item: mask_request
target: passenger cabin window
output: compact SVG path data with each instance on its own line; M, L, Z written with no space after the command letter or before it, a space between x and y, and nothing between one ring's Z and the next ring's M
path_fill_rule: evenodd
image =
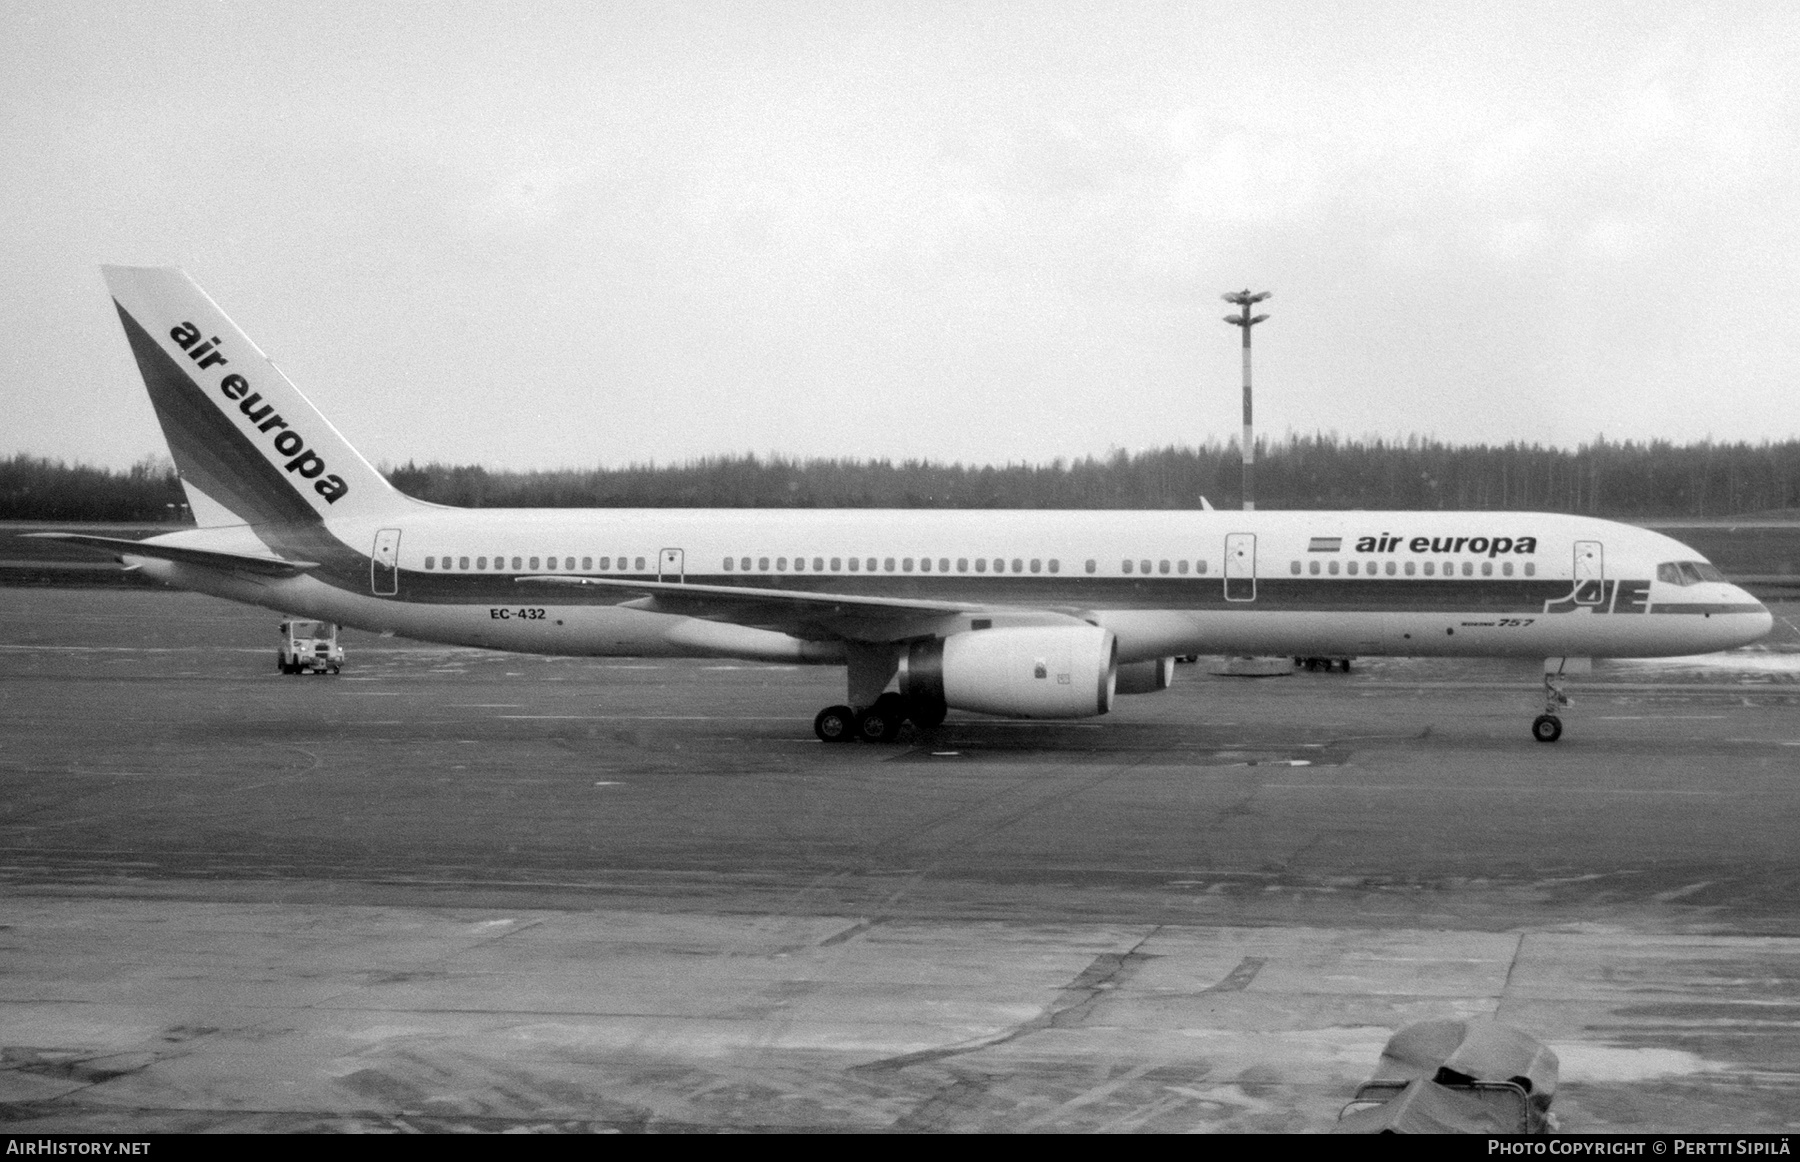
M1170 571L1171 567L1170 561L1163 559L1158 562L1158 573L1167 575Z
M488 558L484 556L476 558L476 568L479 570L486 570L488 566Z
M787 558L781 557L776 560L776 572L783 572L787 570Z
M1473 576L1473 562L1465 561L1462 566L1462 575L1466 577Z
M1294 575L1299 575L1302 570L1301 561L1295 560L1290 562L1290 573Z
M1053 574L1059 573L1060 565L1059 559L1050 559L1048 563L1048 571Z
M725 572L733 571L734 565L734 558L727 557L723 559L722 567Z
M877 565L876 558L866 558L866 569L871 572L876 571Z
M1340 571L1338 561L1334 560L1328 563L1328 571L1330 575L1338 575Z
M984 558L975 558L974 564L976 573L985 573L987 568L987 560Z
M1208 571L1208 562L1203 559L1196 562L1196 572L1200 574L1206 574Z
M968 571L968 560L959 558L956 564L956 568L959 573Z
M939 572L948 572L950 568L950 562L948 558L939 558L938 565Z
M1310 575L1319 575L1321 571L1320 562L1316 560L1308 561L1308 571Z
M994 559L994 571L997 573L1005 573L1005 561L1002 559Z
M1140 560L1140 571L1145 574L1149 574L1151 571L1151 563L1148 559Z
M1178 561L1176 566L1178 574L1184 575L1188 573L1189 569L1189 563L1185 558Z
M1347 563L1347 573L1353 576L1357 575L1359 571L1359 563L1353 560Z
M1514 566L1512 562L1502 562L1502 575L1509 577L1514 575Z
M850 558L848 561L848 571L855 572L859 571L860 565L860 560L856 558Z
M635 560L635 570L642 572L645 568L645 558L641 557L637 557Z
M1097 561L1094 559L1087 559L1084 566L1086 574L1094 574L1097 569Z
M1407 576L1414 576L1416 567L1415 562L1409 561L1404 564L1404 574ZM1510 564L1507 571L1510 572Z
M553 557L547 558L547 568L554 571L557 567L557 559ZM533 560L533 567L536 568L536 557Z
M836 572L842 571L842 563L840 558L831 558L831 571Z
M1484 576L1493 576L1493 563L1490 561L1483 561L1481 568L1481 574Z
M593 567L591 557L585 556L581 560L581 567L582 571L587 572L592 571Z
M1133 562L1128 559L1122 561L1122 571L1127 574L1131 573L1133 570Z
M430 570L434 569L435 556L427 556L424 560L424 567L426 570Z
M1020 573L1024 572L1022 559L1013 559L1012 564L1012 572L1016 573Z
M1397 568L1396 563L1392 561L1385 562L1384 571L1387 576L1395 576Z
M1524 575L1528 577L1535 575L1535 562L1526 562L1524 565Z
M467 571L469 568L469 557L461 557L460 562L459 569ZM448 563L446 559L446 566Z
M814 571L824 571L824 559L821 557L817 557L813 559L813 567Z
M1041 559L1031 559L1030 564L1030 571L1035 574L1041 572Z
M1435 563L1430 561L1423 562L1423 572L1425 576L1435 576Z

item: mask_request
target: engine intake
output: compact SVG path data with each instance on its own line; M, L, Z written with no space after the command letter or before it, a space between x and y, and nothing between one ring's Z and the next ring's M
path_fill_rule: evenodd
M1118 668L1115 636L1106 629L1084 626L998 628L957 633L943 639L915 643L909 649L901 675L901 693L920 706L935 705L1002 716L1034 718L1075 718L1105 714L1111 709Z

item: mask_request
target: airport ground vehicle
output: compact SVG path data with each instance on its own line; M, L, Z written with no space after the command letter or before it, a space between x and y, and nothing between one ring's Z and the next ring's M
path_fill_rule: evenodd
M308 672L337 674L342 671L344 651L338 640L338 626L332 622L302 619L290 619L280 622L281 641L278 647L278 671L284 674L300 674Z

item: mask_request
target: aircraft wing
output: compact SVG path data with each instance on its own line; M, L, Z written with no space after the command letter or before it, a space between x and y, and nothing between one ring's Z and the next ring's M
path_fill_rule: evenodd
M945 621L996 610L995 606L963 602L866 596L796 590L557 575L535 575L517 578L518 582L579 586L646 594L643 600L623 603L628 607L777 631L801 637L862 640L897 640L942 631ZM1045 610L1008 610L1015 615L1046 623L1077 622L1074 616Z
M294 576L319 566L318 562L288 559L272 556L201 548L76 533L45 532L20 534L24 537L69 542L115 554L163 559L183 563L230 569L270 576Z

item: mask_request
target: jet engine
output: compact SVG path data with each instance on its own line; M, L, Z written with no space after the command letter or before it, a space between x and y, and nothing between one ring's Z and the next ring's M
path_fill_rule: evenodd
M1111 709L1117 672L1115 637L1108 629L1086 626L1006 627L957 633L943 639L915 643L909 649L901 675L902 694L915 705L946 707L1010 717L1041 718L1075 718L1105 714Z

